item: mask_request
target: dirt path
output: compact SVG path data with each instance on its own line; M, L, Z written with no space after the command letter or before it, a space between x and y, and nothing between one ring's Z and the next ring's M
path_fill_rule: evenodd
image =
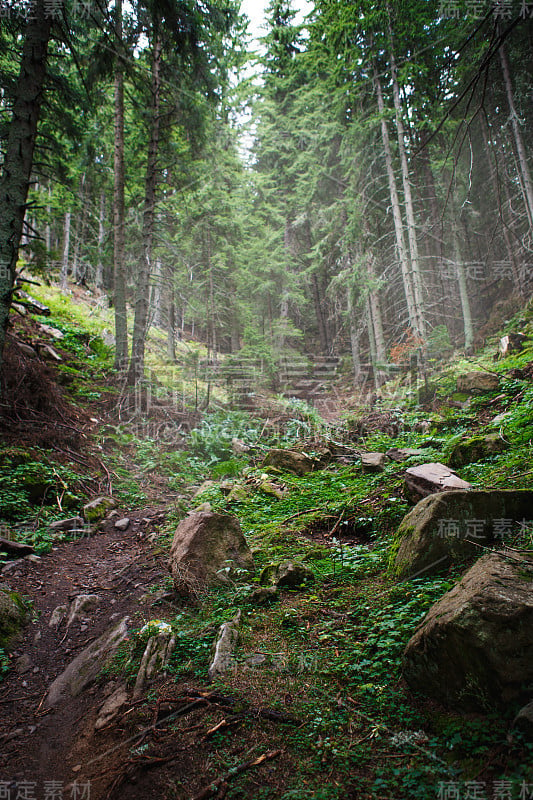
M113 523L108 524L106 532L73 542L60 543L37 562L20 560L2 573L0 580L32 600L36 619L27 627L14 652L14 667L0 685L0 796L56 800L72 796L72 782L77 779L81 790L85 764L91 759L84 744L89 744L94 714L105 698L106 687L101 682L48 712L41 703L51 683L85 647L115 623L127 616L130 627L140 627L145 619L158 616L144 596L150 587L159 584L167 574L164 555L148 538L162 520L163 509L151 508L130 515L130 526L126 533L114 530ZM64 621L57 629L49 626L50 617L55 608L82 594L94 594L102 598L97 606L84 613L67 629ZM1 789L10 785L12 793ZM107 693L113 685L107 682Z

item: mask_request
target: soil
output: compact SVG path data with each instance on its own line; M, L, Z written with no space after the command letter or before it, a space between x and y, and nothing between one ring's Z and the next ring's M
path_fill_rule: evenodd
M92 754L86 745L88 724L103 701L107 682L101 682L51 711L43 711L41 704L51 683L86 646L113 625L127 616L131 627L139 627L150 614L150 604L141 600L150 588L160 583L168 574L163 553L146 538L161 521L165 510L152 508L130 515L130 526L126 532L115 531L112 520L105 527L105 532L73 541L59 543L38 561L23 559L7 564L0 578L33 602L34 619L23 632L12 655L14 666L0 686L0 780L19 784L24 781L37 782L38 790L42 790L45 781L60 781L66 786L75 778L81 782L85 764ZM98 606L87 611L65 631L65 621L56 629L49 626L50 617L54 609L81 594L98 594L103 600Z
M105 523L103 532L71 542L61 542L37 561L25 558L9 563L0 578L32 601L35 614L12 650L13 667L0 685L0 787L3 797L43 800L124 798L134 800L174 798L184 800L199 797L212 781L225 776L227 759L244 770L239 778L246 788L244 797L254 797L263 786L288 782L294 768L279 739L283 726L294 724L290 714L273 713L272 719L261 707L265 695L247 685L245 702L234 694L229 696L213 693L208 685L181 681L162 673L148 686L144 698L134 703L129 685L129 700L122 713L105 728L95 731L95 721L106 698L125 682L120 674L102 674L78 696L46 711L44 700L51 683L87 645L127 616L129 629L138 629L149 619L170 619L178 612L170 594L160 599L168 575L165 552L151 535L163 521L165 508L150 508L130 514L130 525L126 533L114 530L116 516ZM64 620L56 630L48 624L56 606L66 604L79 594L98 594L103 602L83 613L66 632ZM233 741L222 743L214 729L219 725L232 736ZM217 793L206 796L225 796L225 780Z

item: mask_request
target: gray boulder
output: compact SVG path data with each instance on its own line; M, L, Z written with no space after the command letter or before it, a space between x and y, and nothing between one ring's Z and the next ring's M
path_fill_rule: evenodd
M515 700L529 700L533 678L533 574L525 570L522 564L510 561L496 553L489 553L478 560L457 585L443 596L430 610L405 649L402 664L403 676L411 688L446 705L466 710L489 710Z
M232 515L209 512L199 512L191 514L180 523L175 533L168 562L168 568L172 575L176 590L186 596L202 590L208 585L229 582L237 577L237 570L254 573L253 557L243 534L238 520Z
M500 541L504 533L511 530L513 522L531 518L531 510L533 506L533 490L505 490L483 491L472 490L468 491L447 491L432 495L419 502L403 519L395 535L390 560L390 571L400 578L408 578L422 573L431 574L449 566L452 562L475 556L480 551L476 544L489 544Z

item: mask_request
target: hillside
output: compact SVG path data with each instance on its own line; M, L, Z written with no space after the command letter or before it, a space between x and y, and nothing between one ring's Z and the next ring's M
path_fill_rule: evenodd
M366 404L340 372L325 387L327 421L309 403L262 388L249 397L246 411L223 379L215 380L206 370L207 352L200 342L181 340L175 365L166 361L164 340L152 334L147 343L148 379L136 390L125 387L112 367L113 349L105 342L110 319L92 294L76 287L71 298L52 287L34 292L51 310L50 317L17 317L5 352L0 455L1 580L0 611L0 783L16 797L29 785L37 796L61 787L67 796L99 798L227 798L341 800L346 798L533 797L531 721L513 722L531 697L532 625L520 628L518 611L492 629L489 651L497 654L506 625L523 649L521 673L510 642L501 652L519 678L487 672L475 645L468 673L478 677L447 702L430 683L414 686L416 651L406 662L404 651L427 612L452 589L481 557L500 552L506 570L518 562L525 598L519 607L530 621L533 538L531 443L533 436L533 310L527 305L474 355L434 363L425 378L401 372ZM405 484L406 470L429 463L447 466L469 486L468 498L486 492L475 515L452 511L439 521L467 525L474 544L461 551L459 530L428 544L451 547L441 567L409 571L398 557L404 547L399 524L425 493L425 481ZM225 522L215 539L225 543L226 527L239 544L233 563L218 553L218 584L199 577L192 557L180 561L172 544L175 531L205 524L214 517ZM493 506L503 490L524 490L521 516L508 505ZM499 338L514 334L515 351L495 360ZM462 671L458 656L446 684L451 692ZM489 518L498 533L486 539L483 525ZM449 491L423 501L466 493Z

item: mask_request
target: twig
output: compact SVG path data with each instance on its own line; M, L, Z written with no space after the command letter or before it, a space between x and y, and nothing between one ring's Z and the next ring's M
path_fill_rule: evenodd
M317 507L308 509L297 512L286 518L282 520L282 524L283 524L291 520L307 514L313 513L318 511L322 511L326 510L326 507Z
M219 790L227 791L227 782L248 769L258 766L267 761L272 760L278 757L282 754L283 750L276 750L267 752L255 759L247 761L231 769L226 773L218 778L206 787L191 800L204 800L209 797L216 795L220 798L221 796Z

